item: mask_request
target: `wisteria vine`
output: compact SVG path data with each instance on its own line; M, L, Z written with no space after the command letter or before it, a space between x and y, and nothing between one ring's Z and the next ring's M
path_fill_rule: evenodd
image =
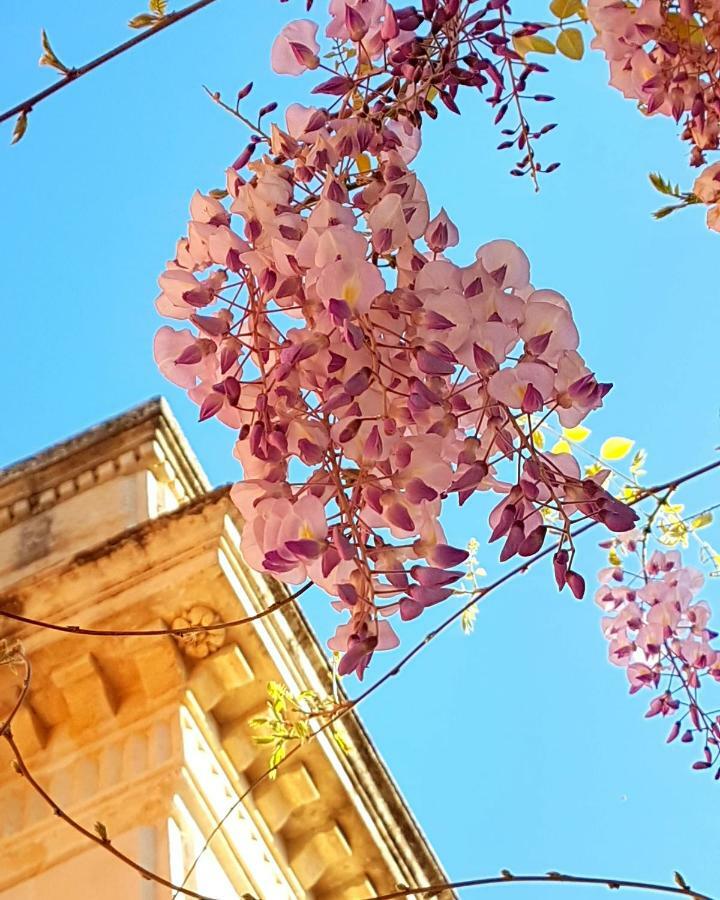
M346 615L328 645L341 655L338 672L362 678L375 653L398 646L397 622L411 620L455 594L468 551L449 545L440 522L442 505L454 497L462 505L480 491L499 497L489 516L489 543L500 542L499 561L535 555L549 539L557 543L552 559L556 584L581 599L586 585L576 566L572 527L584 519L599 522L618 535L611 549L616 555L637 538L637 513L606 490L607 468L583 473L571 452L543 450L537 433L555 420L562 429L576 428L603 400L611 386L598 380L578 352L579 338L568 301L557 292L532 286L528 259L512 241L498 239L480 247L469 265L458 265L447 254L460 243L458 229L442 207L433 216L425 189L410 166L420 149L425 118L435 118L437 97L454 113L463 86L492 91L489 101L503 110L518 101L517 145L527 151L523 171L535 177L541 169L523 136L526 125L517 79L533 72L499 35L508 34L509 3L446 0L398 10L382 0L331 0L325 36L332 50L322 54L317 23L306 18L287 24L273 43L270 62L278 74L330 73L312 92L330 98L327 106L290 105L282 120L266 124L277 104L266 104L253 119L244 110L253 85L240 90L234 107L215 94L211 97L251 129L251 140L226 174L226 190L192 197L189 228L160 279L159 313L191 327L162 326L155 339L157 365L199 405L201 421L215 417L238 433L234 453L244 472L231 494L243 517L242 549L250 566L291 585L312 581L331 596L334 609ZM641 586L613 586L625 570L614 566L598 602L618 615L604 623L613 662L626 664L632 689L663 687L650 711L679 711L691 723L683 738L702 732L704 751L695 768L709 768L717 762L720 725L696 699L701 675L720 676L705 605L693 603L675 557L651 556L676 593L661 599L642 539Z
M609 643L608 649L610 662L626 670L632 694L644 689L656 692L645 716L673 717L674 721L667 737L668 744L679 737L682 743L700 742L700 757L692 763L695 770L712 769L720 759L720 709L706 709L701 703L700 690L706 677L720 683L720 655L711 643L719 634L708 627L712 610L705 601L696 598L705 583L701 571L683 564L680 551L655 550L647 557L647 532L634 530L602 544L609 550L611 565L599 572L600 585L595 594L595 602L606 614L602 621L602 629ZM715 771L715 780L720 780L719 766Z
M541 453L533 441L534 420L556 416L563 426L575 426L602 403L610 385L599 382L578 353L579 338L568 303L558 292L532 287L527 257L511 241L494 241L479 248L474 261L462 267L445 256L459 241L458 230L442 208L431 218L427 194L409 165L420 148L422 125L437 95L454 111L460 84L494 85L492 101L502 105L510 62L490 36L503 27L507 2L426 2L421 10L398 10L379 0L332 1L326 36L334 42L337 72L313 89L334 98L329 108L289 106L283 124L262 125L276 105L263 107L255 124L239 111L251 88L241 91L235 113L253 128L252 140L227 173L228 209L218 197L194 195L188 232L160 280L159 313L197 329L160 328L154 347L160 369L200 406L200 419L216 417L239 433L235 453L245 475L232 494L244 518L243 551L250 565L290 585L309 578L334 597L333 607L350 615L329 644L343 655L338 671L362 676L374 653L399 643L390 618L413 619L451 595L467 552L447 544L439 519L442 503L454 494L462 504L480 490L501 496L490 516L491 541L502 541L500 560L537 553L549 534L560 541L553 562L557 584L582 597L585 583L575 568L571 525L581 518L595 519L618 533L632 528L638 516L601 487L606 473L584 478L571 454ZM294 75L322 68L316 23L302 19L285 26L271 50L274 71ZM478 41L501 61L499 66L476 52Z

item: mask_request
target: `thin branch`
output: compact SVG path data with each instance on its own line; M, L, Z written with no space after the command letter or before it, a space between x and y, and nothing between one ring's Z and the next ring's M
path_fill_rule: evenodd
M519 124L525 143L530 169L529 169L536 193L540 190L537 165L535 161L535 156L531 141L528 122L524 114L518 88L518 82L514 69L514 61L508 58L506 62L511 82L511 91L519 120ZM505 15L502 6L497 10L501 25L502 35L508 41Z
M0 616L20 623L50 630L79 635L109 637L168 636L184 637L188 635L213 631L246 624L263 618L281 609L303 594L312 586L314 582L308 582L296 591L254 614L249 616L205 625L189 626L178 628L166 628L131 630L95 629L72 625L62 625L28 617L21 614L0 609Z
M0 737L4 737L9 745L14 758L16 770L26 780L29 785L51 808L54 814L60 818L84 836L103 847L120 860L135 869L143 878L154 881L176 891L201 900L214 900L205 895L177 886L141 865L112 846L110 839L105 835L89 831L69 816L32 776L13 737L11 725L28 694L32 671L30 662L24 654L20 653L20 658L25 667L25 674L19 695L10 713L0 728Z
M10 731L13 721L23 704L28 694L31 677L31 666L30 662L25 655L21 653L21 660L25 668L25 673L22 686L15 704L0 728L0 738Z
M204 853L209 847L214 838L224 825L227 820L252 792L260 784L272 776L283 763L300 751L304 744L297 744L288 751L283 759L277 765L269 767L252 781L241 795L233 802L220 819L216 823L206 838L185 875L180 889L176 889L170 900L175 900L192 874ZM307 740L312 740L315 736L326 728L330 724L340 718L355 705L350 702L343 711L311 735Z
M354 699L345 702L339 710L310 735L308 741L332 726L376 691L385 683L400 672L413 658L479 600L517 575L525 573L535 564L555 551L559 545L552 544L472 595L467 603L449 616L418 643L391 669L370 685ZM261 773L231 805L213 828L199 851L185 876L183 884L187 881L202 856L229 817L257 786L274 773L305 745L298 743L287 752L283 760ZM640 492L628 505L634 505L662 491L676 488L684 483L720 467L720 459L684 475ZM599 522L591 521L573 532L572 536L576 537L597 526ZM394 896L406 896L402 893Z
M555 552L561 544L555 542L501 576L493 582L473 594L469 601L445 619L434 629L428 633L422 641L417 644L390 670L355 698L353 706L357 705L373 693L384 683L396 675L428 644L443 632L477 602L515 576L526 572L538 562ZM675 489L684 483L720 467L720 459L677 478L644 490L628 504L632 506L662 491ZM571 536L575 538L596 527L599 523L594 520L573 531Z
M175 891L200 900L216 900L211 897L177 885L143 866L116 848L108 837L89 830L75 820L66 812L57 803L38 782L31 773L26 764L10 730L6 729L3 735L9 746L14 758L16 770L51 809L53 814L65 822L85 837L106 850L119 860L132 868L141 875L144 879L153 881Z
M0 114L0 123L7 121L17 115L29 114L36 105L50 96L86 74L127 51L177 22L210 5L217 0L199 0L182 9L165 15L155 25L89 62L77 68L70 69L67 74L52 85L27 98L4 112Z
M52 809L55 814L80 833L109 851L117 858L129 865L147 879L155 881L174 891L174 897L183 894L203 900L213 899L186 888L185 883L214 837L227 819L258 785L278 770L280 766L298 752L305 744L298 744L289 750L282 761L267 769L250 784L215 825L192 864L181 885L176 885L147 869L112 846L110 841L86 829L64 812L31 775L10 732L6 730L4 736L11 748L19 771ZM333 725L355 708L390 678L397 674L426 646L475 602L516 575L524 572L556 549L556 545L552 545L529 559L474 595L466 605L447 618L404 656L400 662L353 700L348 701L310 736L310 740ZM440 885L434 887L406 889L371 900L388 900L407 896L411 893L425 894L445 888L478 886L482 884L493 884L511 880L522 881L565 881L575 883L600 884L611 887L633 887L658 890L697 898L697 900L714 900L714 898L683 888L675 889L646 883L615 881L568 876L553 873L543 876L516 876ZM719 460L663 484L647 489L631 502L635 504L660 491L675 487L720 467ZM574 532L575 537L598 525L594 520Z
M520 883L559 883L596 885L618 890L623 888L652 891L658 893L680 895L698 900L715 900L711 896L693 891L689 886L685 887L630 880L599 877L578 876L556 872L551 872L541 875L515 875L506 870L499 876L441 883L422 887L402 887L395 891L381 895L374 895L366 900L397 900L411 895L418 896L434 896L441 891L477 887L489 885Z

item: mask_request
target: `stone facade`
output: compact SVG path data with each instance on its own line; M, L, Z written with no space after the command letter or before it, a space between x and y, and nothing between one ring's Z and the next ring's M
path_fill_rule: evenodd
M238 804L238 799L268 765L268 748L254 744L248 719L264 712L267 681L283 681L294 693L308 687L325 696L332 686L326 655L294 604L255 621L182 641L166 635L97 637L43 629L7 618L8 613L66 625L126 631L229 620L253 615L284 596L283 587L250 571L241 557L237 515L224 488L212 490L164 401L158 399L0 472L0 610L0 637L20 639L32 665L31 691L12 728L30 770L63 809L88 828L102 821L114 845L151 870L179 884L217 822L236 804L188 880L188 887L220 900L250 895L267 900L357 900L392 890L397 883L420 885L445 881L443 871L358 719L351 714L343 722L351 752L346 756L324 732L292 756L275 781L265 780ZM172 891L145 879L61 822L9 765L9 752L0 745L0 900L160 900ZM15 698L17 678L4 666L0 686L0 712L4 716Z

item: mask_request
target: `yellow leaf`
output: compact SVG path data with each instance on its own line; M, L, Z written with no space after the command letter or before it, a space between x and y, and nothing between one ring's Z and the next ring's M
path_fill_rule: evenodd
M537 449L541 450L544 448L545 442L544 436L542 432L538 430L533 432L532 437L533 444Z
M523 58L528 52L536 52L546 54L554 54L556 51L555 45L549 40L538 35L528 35L519 37L513 37L512 41L515 49Z
M693 519L691 523L691 527L696 530L706 527L713 522L713 516L711 511L707 511L700 514Z
M623 437L612 437L605 440L600 450L600 454L603 459L611 461L617 461L623 459L632 449L635 443L633 440Z
M567 441L562 439L557 441L550 451L553 454L568 454L572 452L570 445Z
M705 43L705 38L702 26L698 22L694 17L689 20L685 19L677 13L670 13L667 17L667 22L672 32L673 30L679 40L701 48Z
M512 44L514 49L520 56L524 58L526 54L530 49L527 43L528 37L518 37L512 36Z
M551 12L560 19L568 18L579 13L583 10L583 5L582 0L552 0L549 7Z
M361 154L356 157L356 162L359 172L366 173L370 171L371 167L371 163L369 157L365 154Z
M564 428L562 432L564 438L568 441L579 443L583 442L591 434L591 430L581 425L579 425L572 428Z
M582 59L584 52L584 41L581 32L575 28L568 28L561 31L557 39L557 49L566 57L573 60L578 60Z

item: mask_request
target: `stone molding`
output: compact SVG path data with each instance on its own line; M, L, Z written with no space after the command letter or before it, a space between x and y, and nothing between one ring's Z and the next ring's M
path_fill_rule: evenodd
M168 405L163 398L155 398L147 403L84 432L35 456L0 470L0 531L11 526L108 480L146 468L156 474L159 480L168 485L179 503L198 497L209 489L209 482L183 435Z
M296 604L268 616L218 632L201 654L185 653L175 638L134 636L101 638L45 630L0 619L0 634L20 639L32 661L34 674L28 699L13 728L30 768L70 814L89 825L99 818L113 835L141 826L159 829L170 847L173 834L203 844L219 816L267 770L268 750L253 742L249 719L264 712L268 680L279 680L295 692L309 687L326 697L334 687L327 657ZM168 627L181 616L214 614L223 621L254 615L288 594L282 585L249 569L241 556L240 519L224 487L211 492L162 401L154 401L77 439L0 473L0 505L27 501L27 516L41 516L71 472L80 493L82 472L117 472L116 462L132 451L135 463L146 469L164 454L185 494L178 509L135 525L100 543L32 569L18 568L0 596L0 608L48 621L93 628L131 630ZM354 900L392 889L397 882L427 884L447 878L356 714L344 717L342 727L351 751L347 757L324 732L294 755L275 782L265 779L252 789L213 841L208 859L239 894L246 890L266 900ZM8 768L6 752L0 746L0 862L0 892L82 852L83 839L51 815Z

